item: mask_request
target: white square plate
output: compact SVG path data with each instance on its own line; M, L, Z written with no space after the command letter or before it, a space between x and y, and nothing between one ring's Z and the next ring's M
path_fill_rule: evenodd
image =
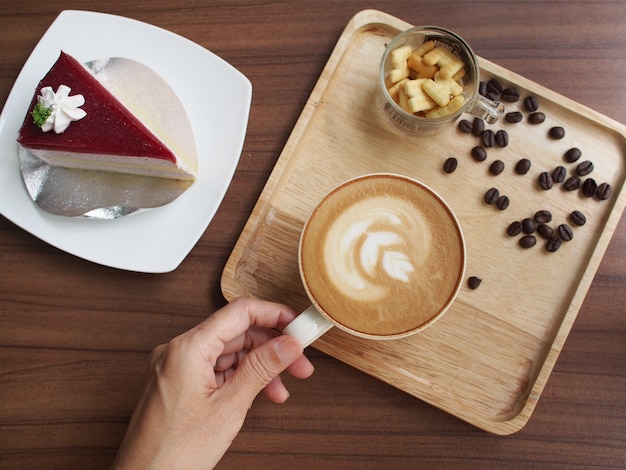
M168 272L174 270L188 254L204 232L215 214L229 186L238 163L246 133L252 94L252 85L244 75L222 59L195 43L173 33L139 21L107 14L82 11L63 11L55 20L28 58L11 91L0 116L0 213L20 227L59 249L93 262L116 268L141 272ZM61 49L83 62L106 57L123 57L139 61L152 69L167 81L186 109L196 140L199 172L196 182L183 194L170 204L114 220L99 220L58 216L43 211L30 199L20 173L16 138L36 86L57 59Z

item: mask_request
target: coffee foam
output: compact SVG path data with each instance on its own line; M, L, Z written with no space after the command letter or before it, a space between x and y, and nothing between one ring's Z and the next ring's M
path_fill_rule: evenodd
M423 214L404 200L391 196L377 196L359 202L345 208L329 226L322 251L326 268L330 278L335 279L336 288L355 301L379 301L390 293L392 282L409 283L411 275L422 262L430 246L432 235L423 218ZM423 241L423 250L418 252L409 252L411 246L406 240L409 228L415 230L415 235Z
M306 290L320 309L337 322L350 330L367 335L393 336L415 330L435 317L452 299L463 274L464 248L461 235L452 215L431 192L414 182L394 175L378 175L352 181L327 196L315 210L308 221L301 240L300 263Z

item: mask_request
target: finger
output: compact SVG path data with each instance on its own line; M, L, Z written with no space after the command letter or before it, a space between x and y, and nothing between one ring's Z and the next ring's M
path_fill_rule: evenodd
M296 316L296 312L288 306L271 302L245 298L238 298L216 312L189 332L192 339L200 348L204 359L212 365L216 362L218 357L222 354L227 344L243 335L253 326L268 328L275 328L282 329Z
M225 355L234 353L243 350L249 350L253 349L275 337L281 335L278 331L267 328L252 327L241 335L226 343L225 342L222 354Z
M247 349L242 349L231 354L225 354L219 357L214 368L215 372L223 372L231 368L236 369L243 361L243 360L250 350ZM294 363L287 367L286 371L296 378L303 379L310 377L314 371L314 366L303 353Z
M235 400L245 404L249 407L256 396L262 390L292 364L302 356L303 352L302 346L297 339L286 335L282 335L267 342L249 352L235 371L229 381L220 390L233 396Z
M290 396L289 392L282 381L280 376L276 376L263 390L263 392L267 398L271 401L275 403L284 403Z
M256 299L244 298L238 298L216 312L195 328L198 334L208 334L212 336L216 334L225 342L232 340L253 326L268 328L275 328L282 329L295 318L297 312L285 305ZM207 324L211 328L206 328Z
M252 328L243 334L223 346L222 355L215 360L214 371L222 371L232 367L236 367L247 353L251 350L279 335L276 331L263 328Z
M223 372L231 368L236 368L237 365L246 353L244 350L238 352L230 354L220 356L216 362L214 369L215 372Z
M215 385L218 387L231 377L235 370L242 362L251 349L253 349L266 342L270 339L275 337L280 333L263 329L257 329L246 332L252 337L249 341L239 338L226 345L224 350L224 354L217 359L214 369ZM301 379L308 378L314 371L314 366L303 353L299 358L286 369L293 376ZM272 396L271 400L277 402L282 402L288 398L289 393L284 389L274 397L273 392L269 392ZM230 353L231 350L235 352Z
M293 363L286 369L288 373L297 378L301 379L305 379L309 377L313 374L315 369L314 366L307 357L303 354Z

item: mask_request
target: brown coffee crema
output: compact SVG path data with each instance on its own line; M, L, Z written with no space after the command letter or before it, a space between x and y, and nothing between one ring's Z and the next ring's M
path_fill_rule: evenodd
M459 287L464 270L465 257L463 237L452 213L431 190L412 180L398 175L383 174L357 178L334 190L324 198L312 213L304 228L300 242L299 263L306 291L320 311L347 329L358 334L394 337L420 329L438 317L451 303Z

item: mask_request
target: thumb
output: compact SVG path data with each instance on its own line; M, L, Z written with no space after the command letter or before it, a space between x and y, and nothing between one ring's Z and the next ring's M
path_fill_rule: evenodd
M303 354L303 348L299 341L293 337L287 335L283 335L269 341L250 351L234 373L229 382L228 387L231 394L246 403L251 404L257 395L275 378Z

